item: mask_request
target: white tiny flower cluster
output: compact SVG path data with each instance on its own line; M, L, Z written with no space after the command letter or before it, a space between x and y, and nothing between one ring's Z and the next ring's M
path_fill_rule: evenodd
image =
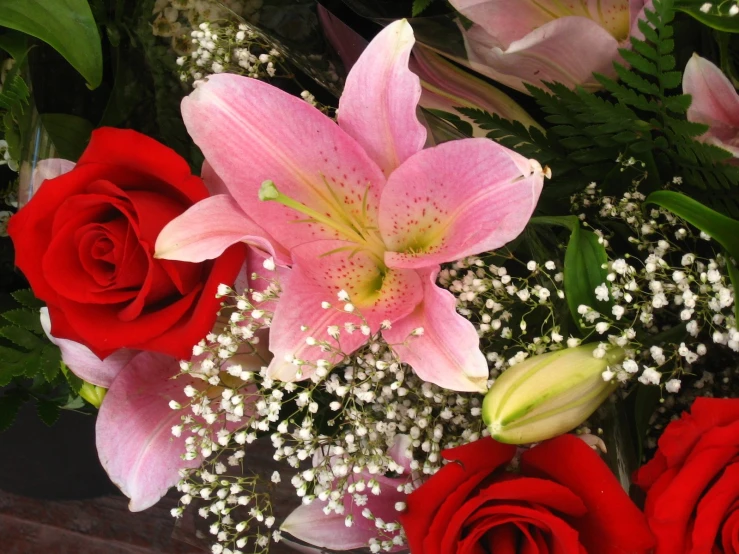
M581 196L572 199L576 207L597 208L600 221L605 225L614 220L627 225L631 232L627 239L636 253L610 260L606 280L594 290L597 300L610 303L610 313L602 313L588 306L580 306L581 324L594 336L611 344L626 349L627 357L617 368L610 368L604 379L625 382L636 377L641 384L661 385L668 393L677 393L681 387L680 375L694 373L696 362L707 354L710 344L724 346L735 352L739 352L739 334L733 309L735 297L726 266L729 262L722 253L715 253L709 237L666 210L658 208L645 211L643 204L645 197L634 189L618 199L602 195L592 183ZM606 249L613 252L603 232L595 230ZM686 333L691 338L689 346L684 340Z
M735 2L728 2L724 1L719 3L705 2L700 7L700 11L706 14L736 16L739 12L739 4Z
M201 455L205 461L201 468L187 472L181 509L196 495L214 503L200 510L201 515L217 519L217 548L233 548L249 529L233 527L235 521L246 521L231 514L244 494L256 502L255 493L219 493L211 483L234 483L246 490L247 485L226 474L229 466L241 464L245 454L243 446L252 442L260 432L270 431L276 460L285 460L297 470L290 480L305 504L320 501L326 514L346 515L346 524L352 526L355 515L372 520L378 535L367 544L371 552L389 551L405 542L399 521L382 521L365 506L369 496L382 493L380 476L399 475L399 491L409 493L419 476L434 474L442 465L441 450L474 441L487 433L480 418L482 395L451 392L421 381L408 366L401 364L391 347L372 331L345 291L338 291L338 305L324 301L322 309L338 311L348 319L344 325L328 328L329 341L315 340L304 327L307 344L319 346L327 357L313 362L293 358L297 377L310 374L311 378L296 382L278 382L268 378L265 368L251 374L233 363L246 350L258 349L255 333L268 324L272 314L260 308L257 301L272 302L280 294L276 285L268 294L252 291L238 297L229 287L219 287L219 296L228 297L235 306L222 333L210 335L195 347L194 354L205 359L196 364L183 363L183 375L200 378L209 385L201 390L189 384L186 390L193 413L183 423L194 435L188 438L186 457ZM400 436L408 436L411 475L387 451ZM343 335L357 332L367 337L367 344L349 356L339 348ZM407 340L412 340L424 330L414 329ZM292 406L289 416L282 413L286 405ZM175 435L183 432L183 426L176 426ZM390 328L389 321L380 327Z
M180 74L181 81L194 81L194 86L208 75L226 72L238 74L260 79L267 79L277 76L282 56L263 35L254 28L244 23L236 25L216 25L207 21L199 24L198 28L191 32L192 52L177 58L177 64L181 67Z
M563 275L555 261L549 260L540 264L535 261L522 262L509 254L513 267L488 263L479 257L472 257L456 262L439 273L439 284L457 297L457 311L473 323L481 339L481 348L488 361L492 380L501 372L530 356L579 344L579 340L572 337L566 340L560 332L559 318L564 305Z
M258 390L267 381L262 334L271 322L272 313L268 309L280 293L279 285L268 278L264 290L238 295L226 285L219 285L217 297L229 299L223 305L215 331L193 347L193 362L182 362L180 378L189 381L183 390L189 402L184 406L174 401L170 402L170 408L191 411L182 416L182 423L171 428L175 438L186 434L184 460L203 459L199 468L181 470L182 479L176 488L182 493L179 506L171 511L173 516L180 517L186 507L193 503L200 504L199 515L212 521L210 531L216 538L211 551L224 554L241 554L247 546L252 553L263 554L269 553L270 533L274 541L280 540L279 531L269 531L275 522L270 501L270 488L279 481L279 473L266 480L258 475L245 476L241 470L246 451L244 446L256 440L257 433L269 430L269 420L259 406L263 399ZM270 258L263 263L266 270L274 270L274 262ZM254 274L251 281L265 278Z
M253 24L259 21L259 11L263 4L263 0L156 0L152 12L155 18L152 24L152 32L155 36L168 38L172 36L174 49L180 52L180 47L174 41L188 34L189 30L196 28L201 23L207 21L224 21L236 16L245 18Z

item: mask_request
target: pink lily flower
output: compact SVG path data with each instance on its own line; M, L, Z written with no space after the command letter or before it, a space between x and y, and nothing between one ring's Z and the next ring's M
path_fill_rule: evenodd
M306 339L336 343L327 330L331 327L366 323L374 334L382 329L383 336L423 379L457 391L485 391L488 370L474 326L456 312L453 295L434 284L440 264L497 248L514 239L525 227L541 192L545 172L536 160L529 160L492 141L479 138L452 141L424 150L426 131L415 115L421 92L420 79L407 68L415 37L407 21L398 21L385 28L368 46L349 74L339 107L338 125L307 103L258 80L227 74L214 75L183 100L182 109L187 129L231 194L201 209L196 205L162 231L156 245L168 244L164 258L186 260L211 258L238 235L220 224L222 244L214 249L219 226L208 221L228 221L231 228L244 214L277 241L275 252L283 248L290 253L292 269L285 283L272 320L270 349L275 356L269 368L270 377L288 381L309 377L315 367L304 363L334 357ZM320 309L321 302L332 301L344 290L363 320L341 309ZM340 349L348 355L367 341L362 333L341 333ZM209 228L208 240L193 239L201 227ZM409 330L423 328L423 335L409 338ZM188 243L183 253L175 245Z
M363 509L368 509L374 517L388 523L398 520L399 513L395 505L406 500L406 493L397 489L407 484L412 473L410 452L412 440L409 435L396 435L392 446L387 453L404 472L398 477L371 474L365 469L358 474L349 476L350 483L361 481L366 483L374 479L379 485L379 494L367 492L367 503L361 506L355 503L352 495L348 494L341 500L344 507L344 514L333 513L326 515L323 510L328 505L327 501L315 500L309 504L299 506L286 519L279 529L304 542L318 547L341 551L366 547L370 540L377 537L378 531L374 521L362 516ZM395 546L390 551L408 550L406 546ZM346 519L350 515L353 521L351 527L347 526ZM388 533L388 540L392 540L398 532Z
M205 382L189 376L172 380L181 369L178 360L168 355L127 349L120 349L102 361L84 345L70 340L57 338L51 335L51 322L47 311L45 307L41 311L42 327L51 341L60 347L64 363L79 377L89 382L108 389L98 413L96 425L96 444L101 464L110 478L130 500L129 509L135 512L144 510L156 504L165 493L180 480L180 469L199 467L203 459L184 460L186 432L176 438L172 433L172 427L180 425L183 412L171 409L169 403L174 400L184 406L188 400L183 390L188 385L201 389ZM259 371L262 364L260 356L237 354L229 362L240 364L243 368ZM260 348L259 355L266 356L266 348ZM214 397L221 392L214 388Z
M462 29L469 60L459 60L479 72L514 89L526 92L525 83L541 86L544 81L561 83L571 88L579 85L592 90L600 87L592 75L593 71L615 77L612 62L619 60L618 48L630 47L629 37L633 31L637 34L636 21L647 0L582 0L578 2L559 0L449 0L456 10L475 23L470 29Z
M739 95L732 84L716 65L706 59L694 54L686 66L683 78L683 93L692 95L692 102L687 114L688 121L709 125L710 129L698 139L724 149L732 153L735 158L739 156Z

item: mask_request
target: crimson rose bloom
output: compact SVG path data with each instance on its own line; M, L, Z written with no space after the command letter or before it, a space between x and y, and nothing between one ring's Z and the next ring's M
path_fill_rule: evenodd
M30 201L10 220L8 231L15 245L16 263L28 279L36 296L48 304L53 336L81 342L102 358L122 347L155 351L181 358L190 358L192 346L209 332L215 320L220 301L215 298L218 284L233 282L244 260L243 244L232 247L216 260L199 264L153 259L155 241L161 229L171 220L209 195L201 178L192 175L187 163L171 149L144 135L130 130L103 128L94 132L88 147L71 172L46 181Z
M522 454L517 472L505 469L516 453L516 447L487 438L443 452L443 457L450 462L407 498L407 509L400 515L412 554L646 554L654 543L643 515L631 501L607 466L589 446L576 436L564 435L538 445Z
M649 525L658 542L655 554L739 554L739 399L721 399L699 398L694 401L690 413L684 413L681 419L668 424L660 439L658 450L654 458L637 472L635 482L647 492L645 511Z

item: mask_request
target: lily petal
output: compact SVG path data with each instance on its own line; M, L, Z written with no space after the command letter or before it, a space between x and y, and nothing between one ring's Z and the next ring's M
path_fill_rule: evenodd
M336 237L336 232L316 223L298 223L306 216L275 202L260 202L258 197L262 182L272 180L284 195L330 218L352 217L371 226L376 224L379 195L385 181L384 175L358 143L321 112L300 99L255 79L229 74L212 75L182 102L183 117L191 137L202 150L211 167L223 180L241 209L261 227L280 239L281 244L288 249L313 240Z
M181 413L168 407L169 400L175 400L183 404L187 401L183 389L188 383L185 379L171 380L179 370L178 361L165 355L142 352L133 358L113 382L100 409L96 426L96 440L100 461L111 479L131 501L129 507L131 511L142 511L155 504L180 478L178 469L196 467L201 463L200 459L185 461L180 457L185 451L185 436L174 438L170 427L181 424Z
M580 85L587 90L595 90L600 86L592 74L596 72L611 76L615 75L612 62L619 59L619 41L593 20L583 17L569 16L550 21L504 48L482 27L474 26L464 34L470 66L475 70L518 90L526 93L525 82L542 87L544 82L559 82L570 88Z
M232 244L243 242L261 249L275 258L276 263L287 265L291 261L289 252L245 214L230 195L220 194L205 199L195 204L182 214L171 221L164 227L157 237L155 258L185 261L195 263L217 258Z
M421 94L420 80L408 67L409 59L415 40L411 26L406 20L398 20L387 26L371 41L349 73L339 105L338 120L340 126L363 146L387 176L411 156L422 149L426 141L426 130L416 116L416 110Z
M40 318L43 329L50 341L59 347L62 355L62 359L72 372L80 378L94 385L109 388L120 372L140 350L124 349L117 350L103 360L93 353L89 348L75 341L54 337L51 333L51 321L49 315L48 308L42 307L40 313Z
M687 114L689 120L709 125L710 129L702 138L730 151L736 156L739 155L739 144L736 140L739 135L739 95L730 81L716 65L706 59L694 54L686 66L683 78L683 92L692 96L692 102Z
M422 272L424 300L410 315L394 323L391 329L383 331L383 336L397 354L402 362L409 364L421 379L451 390L481 392L486 392L489 372L486 360L479 347L479 337L472 323L456 313L456 300L449 291L437 287L435 283L439 268ZM423 328L423 334L419 336L410 336L413 330L419 327Z
M522 232L535 207L542 189L544 176L540 165L533 160L529 160L490 140L477 138L452 141L421 151L393 173L386 186L381 201L380 230L389 251L385 253L385 262L392 268L418 268L429 267L500 247L512 240Z
M334 512L327 516L323 511L328 502L316 500L309 505L302 505L294 510L286 519L280 529L305 542L328 549L344 551L367 546L371 538L377 538L377 528L374 521L366 518L361 514L365 508L370 510L375 517L387 522L396 521L399 515L394 504L406 500L406 493L397 491L397 486L405 484L406 478L391 478L371 474L364 470L359 475L350 477L351 482L363 479L365 483L371 479L378 481L380 488L380 495L368 494L366 504L360 507L353 501L351 493L344 497L344 514L339 515ZM354 519L351 527L346 527L345 518L350 515ZM405 550L405 546L398 546L389 551Z
M571 16L578 16L591 19L621 41L628 35L630 24L630 10L640 10L645 0L586 0L578 2L564 2L557 0L450 0L453 6L469 19L483 27L500 41L502 47L506 47L512 42L554 19Z
M319 346L306 344L306 338L311 337L317 341L326 341L333 345L338 344L327 332L328 326L337 326L342 330L339 341L340 349L344 354L349 354L365 343L367 337L358 331L350 333L344 331L344 323L352 323L358 327L364 322L357 314L344 312L343 305L321 310L322 302L336 303L337 293L342 290L347 292L352 304L375 333L384 319L394 321L408 315L422 298L417 272L409 270L380 270L377 261L364 251L351 252L338 250L352 243L336 241L316 241L294 249L292 253L295 263L286 282L272 322L270 349L275 357L269 369L270 377L288 381L294 380L297 367L287 360L286 355L308 361L324 359L335 363L336 354L322 352ZM304 367L302 378L309 378L313 370ZM301 331L301 327L307 327L307 331Z

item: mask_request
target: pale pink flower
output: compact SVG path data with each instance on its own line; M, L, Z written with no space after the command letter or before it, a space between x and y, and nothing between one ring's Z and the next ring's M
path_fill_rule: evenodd
M463 15L475 23L470 29L461 27L468 55L466 63L475 70L513 88L525 92L525 83L541 86L544 81L561 83L571 88L580 85L588 89L600 88L592 75L593 71L614 77L613 62L619 60L618 48L630 47L629 36L636 31L636 19L645 4L645 0L450 0L451 4Z
M683 93L692 95L692 102L687 114L688 120L709 125L709 130L698 139L713 144L732 153L735 158L739 156L739 95L732 84L716 65L698 55L694 54L686 66L683 78Z
M485 390L488 370L474 325L456 313L454 296L434 284L441 264L497 248L519 236L534 209L543 185L544 171L535 160L529 160L492 141L480 138L452 141L425 150L426 131L415 115L421 92L420 79L407 68L415 37L407 21L397 21L383 30L368 46L349 74L339 108L338 124L305 102L259 80L224 74L212 76L183 101L182 112L188 131L231 194L215 196L190 209L162 231L156 244L159 256L191 262L212 257L233 242L262 228L273 240L274 253L289 252L292 269L286 280L272 320L270 348L275 356L269 368L269 376L286 381L309 377L313 370L299 361L339 360L319 347L322 340L336 345L327 328L360 322L359 312L374 333L386 319L393 325L381 334L422 379L456 390ZM346 354L354 351L367 341L364 333L341 333L340 348ZM356 312L345 312L336 296L346 290ZM408 338L412 331L423 327L423 335ZM327 300L340 308L320 309ZM273 201L260 203L259 196Z

